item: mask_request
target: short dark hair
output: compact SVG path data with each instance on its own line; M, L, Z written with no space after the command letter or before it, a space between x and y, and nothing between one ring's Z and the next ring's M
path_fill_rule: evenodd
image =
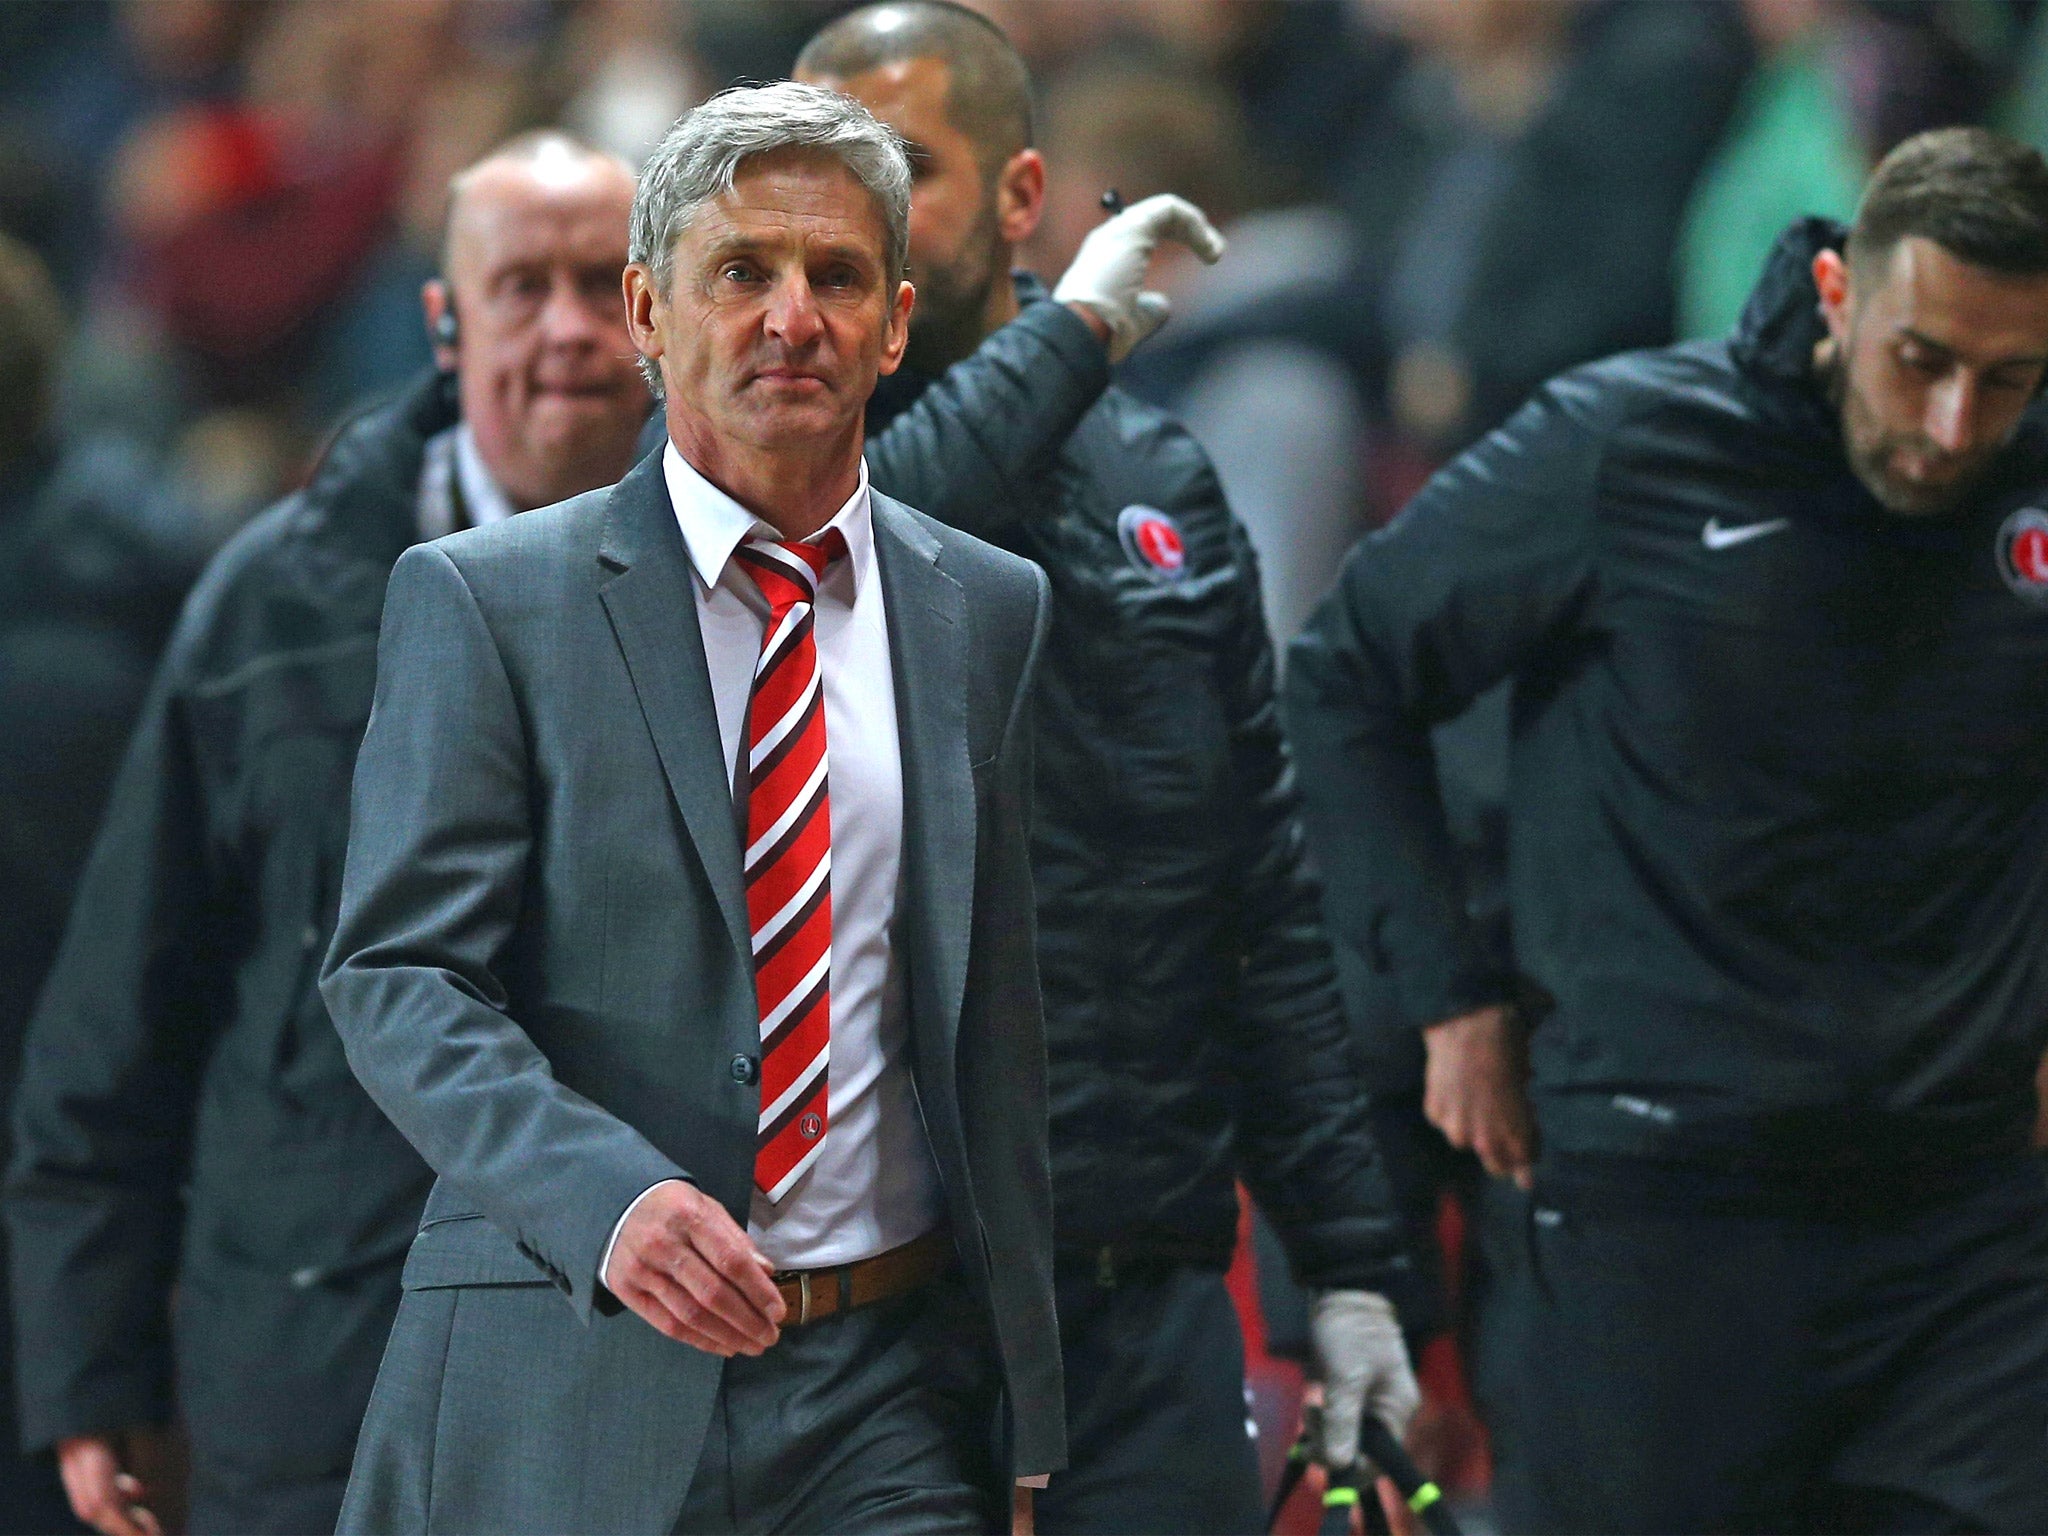
M887 64L926 58L939 59L948 69L947 120L974 143L984 173L990 175L1034 141L1032 85L1027 66L1002 30L988 18L950 0L889 0L852 11L822 28L801 51L794 69L807 75L845 81Z
M1866 187L1846 246L1852 263L1868 267L1884 261L1901 240L1915 235L1932 241L1967 263L2011 276L2048 273L2048 164L2036 149L1979 127L1934 129L1907 139L1882 159Z

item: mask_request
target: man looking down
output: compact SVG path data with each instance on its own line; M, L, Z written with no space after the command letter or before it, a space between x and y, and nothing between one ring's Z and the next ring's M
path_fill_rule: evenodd
M1496 1485L1506 1527L1518 1530L2043 1530L2048 1520L2048 1185L2029 1147L2048 1012L2048 425L2035 404L2048 362L2048 169L2037 152L1978 129L1911 138L1877 167L1851 229L1808 219L1785 233L1732 338L1618 357L1554 379L1506 426L1440 473L1390 527L1364 541L1290 656L1287 695L1334 925L1390 974L1428 1048L1426 1111L1452 1142L1533 1189L1523 1293L1509 1307L1522 1451ZM1427 732L1501 679L1513 679L1510 906L1516 962L1550 1009L1522 1020L1458 902Z

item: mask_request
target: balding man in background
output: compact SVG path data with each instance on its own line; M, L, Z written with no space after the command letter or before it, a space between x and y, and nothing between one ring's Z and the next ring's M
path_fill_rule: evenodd
M213 562L186 608L124 764L57 963L28 1033L8 1190L23 1441L55 1450L74 1511L108 1536L141 1536L178 1523L180 1458L171 1425L189 1437L191 1528L277 1533L331 1531L430 1175L353 1079L315 984L338 899L353 762L369 713L383 595L391 565L407 546L618 480L649 407L619 300L634 179L625 165L553 132L511 140L452 183L442 273L422 294L439 366L431 377L344 425L303 490L258 519Z

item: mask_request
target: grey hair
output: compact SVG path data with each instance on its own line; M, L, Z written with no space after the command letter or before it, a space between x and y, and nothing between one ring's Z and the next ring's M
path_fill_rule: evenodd
M911 170L899 137L853 99L816 85L782 82L758 87L735 86L712 97L678 120L644 167L631 210L629 260L647 265L662 297L671 290L675 244L706 203L733 190L739 169L752 159L786 149L814 149L838 158L874 198L883 219L887 248L887 277L901 281L906 269Z

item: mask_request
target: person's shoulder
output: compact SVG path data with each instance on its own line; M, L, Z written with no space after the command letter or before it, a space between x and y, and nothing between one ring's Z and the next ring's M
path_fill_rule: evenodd
M1113 385L1086 417L1069 443L1066 456L1071 467L1085 474L1105 506L1118 509L1136 505L1168 512L1184 523L1214 520L1221 526L1229 524L1228 506L1211 458L1178 417Z
M115 433L87 433L62 447L27 519L25 559L38 559L43 570L67 587L86 589L115 601L149 601L170 587L180 596L191 587L212 551L207 522L171 484L154 457L137 443Z
M1740 379L1724 341L1682 343L1623 352L1571 368L1555 376L1537 392L1536 399L1588 429L1613 431L1654 412L1675 406L1726 409L1737 405Z
M166 650L166 669L193 682L237 669L258 656L328 640L354 616L374 632L384 572L356 570L356 562L336 562L321 542L321 518L302 492L292 493L249 520L206 563L190 590Z
M444 557L471 581L529 583L547 571L572 568L593 556L602 540L608 504L615 487L608 485L488 524L444 535L426 546Z
M1098 476L1113 475L1121 470L1169 487L1176 483L1214 476L1207 455L1181 421L1167 411L1116 386L1111 386L1085 417L1069 446L1089 460L1087 467Z
M1994 510L2002 518L2010 515L2016 504L2036 511L2048 503L2048 398L2037 397L2025 410L1978 493L1978 503Z
M1726 342L1691 342L1620 353L1565 370L1548 380L1507 420L1473 444L1453 463L1480 465L1521 462L1553 476L1576 463L1582 476L1595 477L1616 460L1690 458L1705 446L1740 437L1760 421L1756 398L1731 360Z
M973 596L988 594L1012 594L1034 598L1043 576L1033 561L941 522L919 510L878 491L870 491L870 503L878 532L900 538L913 548L931 556Z
M2048 491L2048 400L2038 397L2025 411L2008 444L2005 454L2007 462L2017 467L2019 477Z

